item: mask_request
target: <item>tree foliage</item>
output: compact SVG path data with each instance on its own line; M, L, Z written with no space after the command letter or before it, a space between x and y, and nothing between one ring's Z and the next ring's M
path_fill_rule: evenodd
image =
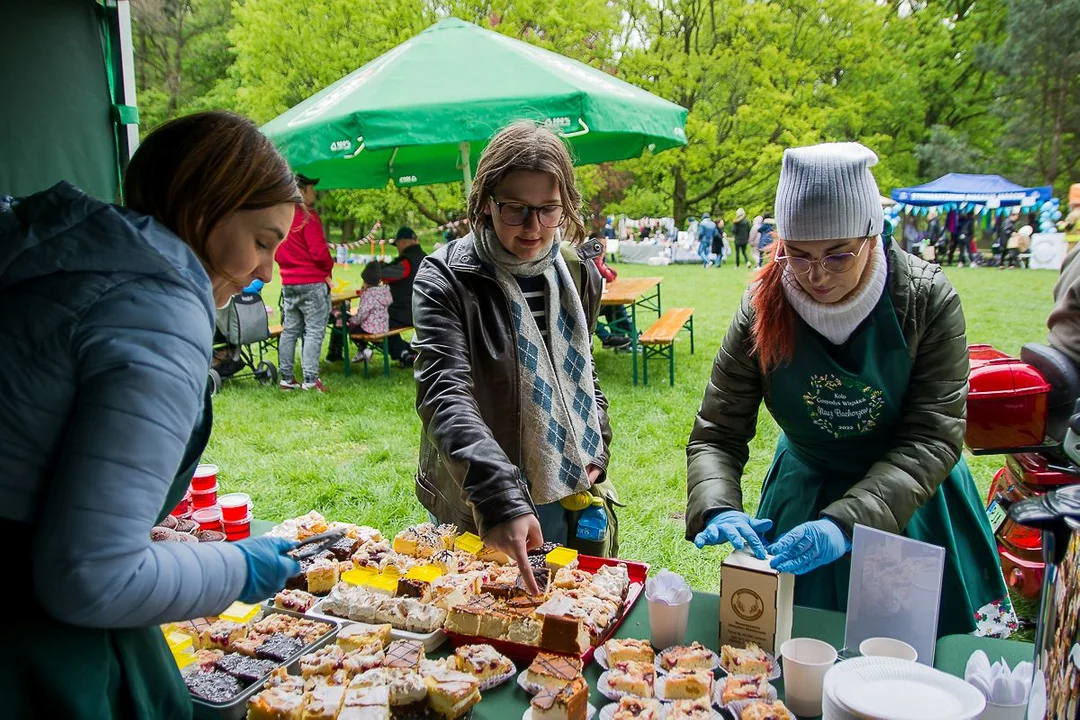
M688 146L656 155L578 169L589 221L601 226L605 214L672 215L678 220L707 211L724 216L741 205L752 215L770 209L784 147L815 142L856 140L873 148L882 159L875 172L882 189L925 181L949 171L996 171L1022 182L1064 182L1078 170L1080 115L1076 99L1080 74L1080 0L516 0L233 0L134 0L142 114L153 121L201 107L228 107L263 123L444 17L455 16L589 63L688 108ZM360 234L376 219L428 228L464 213L462 187L455 185L330 193L323 201L324 217Z

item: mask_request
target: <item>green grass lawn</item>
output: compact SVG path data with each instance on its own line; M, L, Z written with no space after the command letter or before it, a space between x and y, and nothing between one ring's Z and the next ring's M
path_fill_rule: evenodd
M246 380L229 383L215 401L215 426L206 458L220 466L223 491L242 490L253 495L257 517L278 520L316 509L331 519L370 524L391 531L426 517L412 490L421 426L414 409L415 393L411 372L394 367L388 380L381 377L381 366L366 380L355 366L352 378L344 378L342 365L323 364L322 376L331 393L287 393ZM610 475L627 507L620 512L622 555L683 573L696 589L716 590L722 549L699 550L682 539L685 497L685 445L716 351L751 275L731 266L703 271L699 266L650 267L637 265L616 265L621 276L663 276L663 307L694 306L697 354L691 355L686 337L677 342L676 387L668 387L666 368L661 362L649 387L632 386L630 356L596 348L595 355L601 384L610 401L614 436ZM1054 272L967 268L948 271L961 296L968 321L968 342L989 343L1015 354L1025 342L1045 341L1045 320L1051 307ZM753 512L778 432L770 417L762 412L744 478L747 509ZM999 457L968 458L983 494L1002 461ZM335 275L359 287L360 265L335 270ZM278 289L272 285L263 295L268 305L277 306Z

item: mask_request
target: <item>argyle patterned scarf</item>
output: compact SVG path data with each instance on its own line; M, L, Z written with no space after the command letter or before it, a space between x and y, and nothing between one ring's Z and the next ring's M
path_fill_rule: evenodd
M480 257L494 268L497 282L509 301L516 338L522 430L522 471L535 504L548 504L590 487L586 468L602 449L602 439L594 393L591 337L582 304L566 264L559 251L561 237L556 235L550 253L531 261L524 261L505 250L492 230L482 229L473 239ZM515 275L528 277L542 275L545 281L549 349L531 313Z

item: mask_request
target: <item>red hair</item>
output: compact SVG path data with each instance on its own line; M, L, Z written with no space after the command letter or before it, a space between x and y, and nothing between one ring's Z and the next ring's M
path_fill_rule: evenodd
M759 365L763 374L792 360L795 341L795 327L794 312L783 291L785 266L773 260L767 263L759 273L751 300L755 315L752 328L753 350L758 356ZM770 249L773 256L784 253L783 243L777 240Z

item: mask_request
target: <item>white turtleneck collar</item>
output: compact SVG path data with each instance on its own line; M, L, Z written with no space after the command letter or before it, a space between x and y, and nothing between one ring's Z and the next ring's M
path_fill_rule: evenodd
M821 303L808 294L799 284L790 268L785 268L783 279L783 289L786 297L800 317L812 328L835 345L843 344L874 309L880 299L887 281L887 265L882 239L877 237L865 272L869 273L865 283L850 297L836 303Z

